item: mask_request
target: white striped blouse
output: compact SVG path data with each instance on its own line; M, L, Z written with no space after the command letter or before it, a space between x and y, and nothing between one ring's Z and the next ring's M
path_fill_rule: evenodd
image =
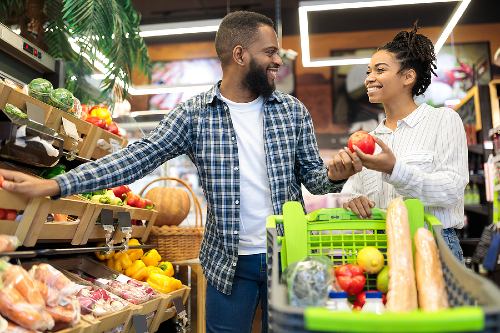
M464 224L464 190L468 182L468 155L465 131L460 117L454 110L447 108L435 108L424 103L405 118L397 122L397 128L393 131L385 126L383 121L371 134L378 137L388 145L396 156L396 162L391 175L363 168L361 172L349 178L343 188L342 193L349 193L355 196L364 195L375 202L376 207L386 208L389 201L396 197L401 196L405 198L418 198L423 202L426 212L434 215L440 220L444 228L462 228ZM376 146L375 155L380 151L380 147Z

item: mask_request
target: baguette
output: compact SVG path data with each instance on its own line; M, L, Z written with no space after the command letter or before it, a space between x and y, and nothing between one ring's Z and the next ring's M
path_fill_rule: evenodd
M402 198L397 198L390 201L387 211L386 223L387 245L387 258L389 270L389 278L387 300L386 307L387 311L398 312L405 312L412 311L417 309L417 294L412 252L412 245L409 226L407 209Z
M416 232L414 237L415 245L415 257L416 277L418 293L418 299L419 307L424 311L436 311L448 308L447 294L445 287L445 283L437 246L431 232L424 228L419 228Z

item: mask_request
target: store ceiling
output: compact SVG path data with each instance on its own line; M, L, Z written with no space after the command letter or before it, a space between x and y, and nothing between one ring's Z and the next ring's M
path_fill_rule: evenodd
M443 26L457 2L444 3L397 6L365 9L343 10L341 14L330 11L309 14L310 32L315 33L321 33L351 31L362 31L380 29L407 28L418 18L421 26ZM262 13L276 20L276 1L264 0L193 0L171 1L145 0L133 0L134 7L142 14L142 24L164 23L221 18L230 10L248 10ZM472 24L500 22L500 0L473 0L458 24ZM299 33L298 24L298 0L280 0L283 32L284 35L295 35ZM207 40L213 38L213 34L200 34L181 37L182 41ZM148 42L177 42L181 41L178 36L174 38L160 38L148 39Z

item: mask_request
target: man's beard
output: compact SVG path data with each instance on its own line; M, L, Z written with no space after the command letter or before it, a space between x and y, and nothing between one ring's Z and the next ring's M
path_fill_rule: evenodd
M250 70L245 77L244 82L245 86L258 96L262 95L264 98L268 98L275 90L275 86L274 82L270 83L269 82L267 74L267 68L263 70L262 68L258 66L253 58L250 63Z

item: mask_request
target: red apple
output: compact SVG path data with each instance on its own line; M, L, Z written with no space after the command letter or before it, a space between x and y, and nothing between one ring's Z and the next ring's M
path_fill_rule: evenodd
M348 142L348 147L353 153L354 151L354 147L352 146L357 146L363 153L372 155L374 153L375 149L375 141L374 139L368 132L364 131L357 131L350 136Z

